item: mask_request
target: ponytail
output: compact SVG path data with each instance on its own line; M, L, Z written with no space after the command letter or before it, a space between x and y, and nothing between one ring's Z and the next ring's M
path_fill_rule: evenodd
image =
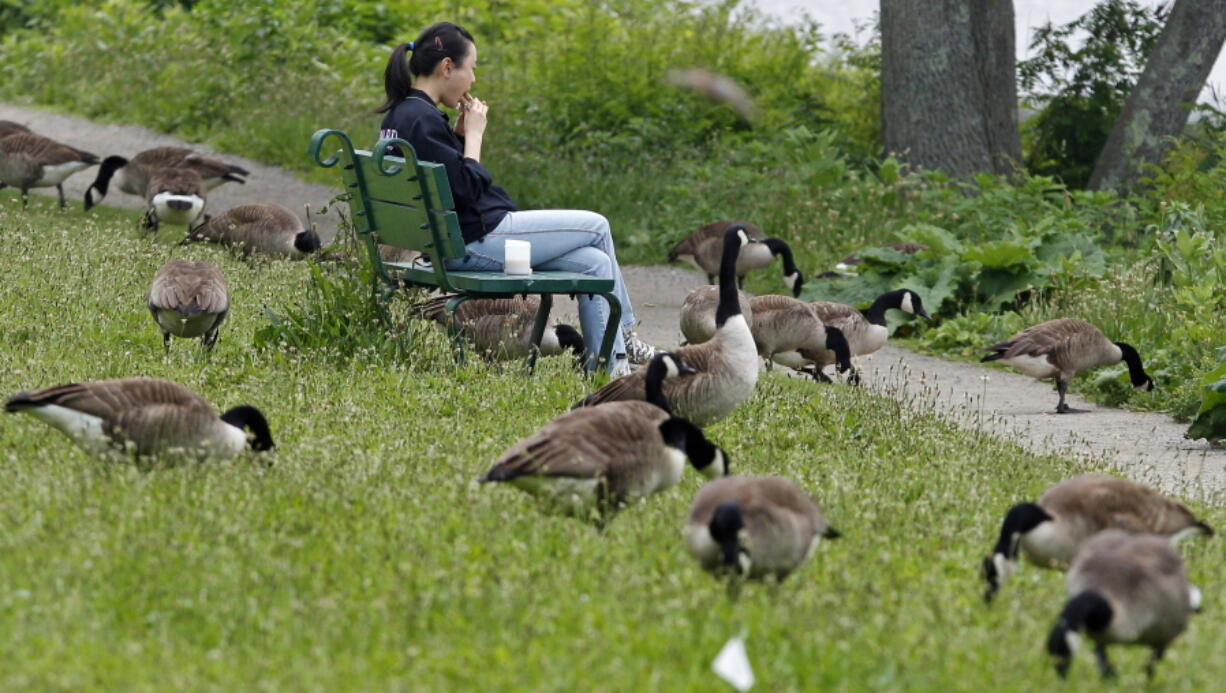
M469 55L470 45L476 42L470 33L462 27L449 22L439 22L425 29L416 40L398 45L392 52L385 69L384 82L386 101L374 112L383 113L389 111L406 98L412 86L412 77L432 74L444 57L458 64Z

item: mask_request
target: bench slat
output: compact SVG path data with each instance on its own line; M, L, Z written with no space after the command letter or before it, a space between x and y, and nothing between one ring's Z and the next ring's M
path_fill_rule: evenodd
M508 294L531 293L562 293L595 294L612 292L614 282L610 279L598 278L578 273L558 271L534 271L532 275L508 275L502 272L484 271L459 271L449 270L446 276L456 289L484 294L501 293ZM411 281L425 283L434 283L434 269L407 263L386 263L391 267L407 269L402 278Z

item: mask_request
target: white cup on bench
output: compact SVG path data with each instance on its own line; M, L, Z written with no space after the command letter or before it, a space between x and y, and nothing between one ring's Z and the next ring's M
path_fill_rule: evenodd
M507 239L504 243L505 254L504 259L504 272L509 275L531 275L531 245L529 241Z

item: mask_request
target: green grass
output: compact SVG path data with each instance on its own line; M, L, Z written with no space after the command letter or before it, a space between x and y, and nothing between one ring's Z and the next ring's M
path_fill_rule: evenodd
M1033 456L987 436L971 434L907 404L858 390L766 376L751 402L707 432L728 449L736 472L782 474L812 491L844 538L824 544L811 561L781 586L749 586L735 602L686 556L679 534L698 476L621 514L604 533L574 520L541 514L526 496L511 489L478 487L474 480L503 449L566 409L589 387L558 359L547 359L532 379L487 366L450 367L433 332L418 324L413 361L397 363L367 352L343 361L320 353L254 352L252 334L266 323L260 307L295 305L306 292L306 264L240 261L224 250L139 239L132 212L60 213L38 196L27 215L8 191L0 192L0 316L0 393L82 379L143 375L172 378L202 393L218 407L252 403L267 413L278 445L269 466L252 459L145 472L88 458L62 435L26 417L0 416L0 690L725 690L708 665L727 638L744 631L760 690L1035 690L1056 684L1041 647L1063 599L1061 575L1027 567L989 610L981 603L977 563L990 547L1006 507L1083 468L1066 458ZM211 360L201 360L193 343L176 342L166 357L142 298L157 266L172 257L208 259L223 268L235 307ZM1226 566L1214 540L1184 544L1194 580L1205 587L1206 607L1160 667L1157 690L1212 690L1226 675L1217 647L1226 632L1213 580ZM1115 652L1127 688L1142 684L1143 651ZM1089 657L1076 662L1069 689L1100 688ZM1211 524L1226 525L1220 508L1195 505Z

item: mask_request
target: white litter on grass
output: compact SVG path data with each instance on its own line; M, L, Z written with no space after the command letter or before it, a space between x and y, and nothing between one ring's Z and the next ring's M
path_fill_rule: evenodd
M754 676L742 637L734 635L723 647L712 663L712 670L718 675L739 691L747 691L754 686Z

